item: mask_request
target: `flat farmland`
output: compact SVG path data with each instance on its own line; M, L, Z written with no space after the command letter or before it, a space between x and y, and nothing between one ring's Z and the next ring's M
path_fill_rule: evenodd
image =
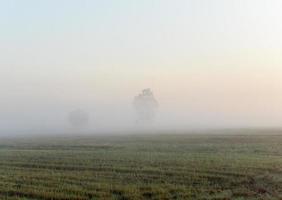
M139 199L235 199L239 200L248 199L282 199L282 134L247 134L241 132L232 134L176 134L144 135L100 136L54 136L6 138L0 140L0 199L15 200L79 200L112 199L120 200Z

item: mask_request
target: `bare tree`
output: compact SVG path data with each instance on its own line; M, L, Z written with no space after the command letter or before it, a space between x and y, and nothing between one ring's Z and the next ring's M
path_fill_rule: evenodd
M137 122L140 123L152 123L155 117L158 106L158 103L154 96L153 92L148 88L149 89L144 89L141 93L134 98L133 104L135 108L137 115Z

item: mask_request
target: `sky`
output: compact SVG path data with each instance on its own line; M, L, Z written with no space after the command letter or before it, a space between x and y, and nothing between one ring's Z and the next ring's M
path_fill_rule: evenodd
M10 132L61 130L67 132L70 128L67 118L69 112L78 109L88 112L90 117L89 130L113 130L136 128L135 115L132 104L133 98L145 88L151 88L159 104L158 112L154 123L155 128L164 129L224 128L229 127L281 127L282 117L282 22L282 1L278 0L145 0L58 0L41 1L35 0L0 0L0 135Z

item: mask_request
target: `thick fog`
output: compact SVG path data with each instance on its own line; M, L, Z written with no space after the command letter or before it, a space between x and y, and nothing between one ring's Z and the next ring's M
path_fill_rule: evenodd
M19 1L1 1L0 6L0 135L14 134L85 133L106 133L155 130L154 131L252 127L280 127L282 116L282 83L281 52L282 46L281 1L245 0L232 2L223 0L207 1L188 0L170 1L163 0L151 1Z

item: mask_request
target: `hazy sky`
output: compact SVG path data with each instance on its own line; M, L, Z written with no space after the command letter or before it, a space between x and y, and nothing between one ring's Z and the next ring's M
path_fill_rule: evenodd
M32 0L1 0L0 6L0 131L10 130L55 129L68 129L67 114L77 108L88 111L91 116L91 127L98 129L111 129L134 127L134 111L132 107L132 99L144 88L151 88L160 104L158 116L155 123L157 127L170 128L270 126L281 126L282 122L282 0L276 0L121 0L50 0L46 1Z

